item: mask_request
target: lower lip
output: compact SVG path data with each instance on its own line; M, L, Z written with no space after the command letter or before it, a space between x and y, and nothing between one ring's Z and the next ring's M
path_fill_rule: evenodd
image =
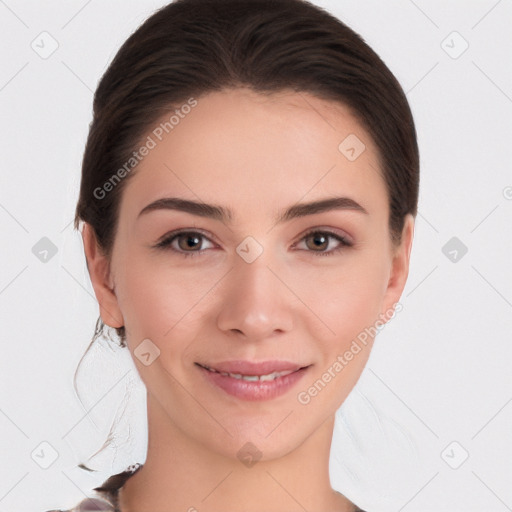
M198 366L207 379L212 383L227 393L238 398L251 401L260 401L273 399L284 394L288 391L302 378L308 367L302 368L292 373L275 379L271 381L248 381L223 375L217 372L212 372L200 366Z

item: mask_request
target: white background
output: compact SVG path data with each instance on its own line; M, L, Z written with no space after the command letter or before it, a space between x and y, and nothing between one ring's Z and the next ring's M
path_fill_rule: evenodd
M512 4L509 0L431 1L324 0L313 2L330 10L363 36L396 75L407 94L415 119L421 156L421 191L409 279L401 301L404 308L380 333L365 371L338 416L331 461L333 486L369 512L392 511L512 511L512 274L511 265L512 173ZM73 388L73 373L91 338L98 311L86 269L81 240L71 223L77 198L82 154L92 111L92 98L97 82L123 41L162 1L0 1L0 101L1 121L0 224L2 239L0 274L0 316L2 341L0 403L0 512L21 512L70 507L110 475L145 457L145 399L127 353L101 342L85 362L80 377L85 407L80 404ZM75 467L102 446L116 412L123 412L125 390L132 388L132 398L117 432L119 451L107 450L95 460L96 474ZM58 49L45 60L30 47L45 30L58 42ZM58 250L46 264L33 255L32 246L47 236ZM457 262L450 261L441 249L454 236L469 249ZM39 466L50 459L54 449L59 455L47 470ZM132 444L121 443L130 424Z

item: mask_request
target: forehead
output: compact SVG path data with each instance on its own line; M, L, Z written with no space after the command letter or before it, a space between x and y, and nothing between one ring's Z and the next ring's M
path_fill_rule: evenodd
M167 112L150 128L142 139L142 143L152 147L136 166L123 194L120 215L134 217L148 203L162 197L174 196L226 205L240 214L268 209L270 215L280 206L296 203L303 198L309 201L334 195L349 195L372 211L387 210L387 201L385 185L381 175L378 152L373 141L349 107L339 103L323 100L304 92L284 91L267 95L247 89L232 89L207 94L183 105L195 105L184 109L177 105L173 111Z

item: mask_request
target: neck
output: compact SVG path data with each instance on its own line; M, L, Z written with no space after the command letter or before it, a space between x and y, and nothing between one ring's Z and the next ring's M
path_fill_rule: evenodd
M229 509L241 512L261 512L303 511L316 512L328 510L343 512L352 512L356 509L351 502L331 488L329 477L329 454L334 425L334 416L330 417L298 447L281 458L261 461L246 465L239 460L223 456L198 443L176 427L158 404L148 394L148 452L143 467L125 483L119 494L119 505L122 512L179 511L224 512Z

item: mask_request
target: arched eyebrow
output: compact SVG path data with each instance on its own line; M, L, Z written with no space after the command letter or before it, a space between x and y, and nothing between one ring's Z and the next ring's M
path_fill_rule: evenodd
M213 219L228 224L232 222L234 216L231 210L222 206L173 197L165 197L154 201L143 208L139 213L138 218L143 215L152 211L165 209L185 212L190 214ZM359 212L368 215L368 211L352 198L346 197L332 197L305 203L299 203L291 206L278 214L274 220L274 224L279 224L297 218L333 210L349 210Z

